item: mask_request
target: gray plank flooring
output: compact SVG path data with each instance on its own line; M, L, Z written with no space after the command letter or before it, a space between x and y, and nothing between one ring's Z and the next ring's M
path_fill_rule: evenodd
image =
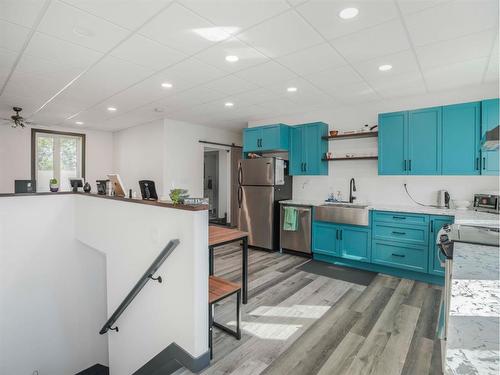
M201 374L275 375L288 374L294 375L367 374L389 375L394 374L442 374L440 344L435 338L441 292L441 287L380 274L366 287L305 272L296 268L308 259L284 254L263 252L249 249L249 303L242 308L242 339L238 340L218 330L214 329L214 357L210 367ZM240 280L241 252L234 244L215 249L215 274L236 282ZM215 320L228 325L234 325L235 317L234 299L229 298L216 305ZM175 375L191 374L188 370L180 369Z

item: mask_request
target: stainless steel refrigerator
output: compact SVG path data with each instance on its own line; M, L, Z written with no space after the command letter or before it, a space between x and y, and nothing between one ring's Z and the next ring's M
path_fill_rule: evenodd
M280 217L279 212L279 201L292 198L292 177L288 175L288 161L275 157L270 158L244 159L240 161L238 172L238 185L239 229L249 233L249 246L270 250L279 250Z

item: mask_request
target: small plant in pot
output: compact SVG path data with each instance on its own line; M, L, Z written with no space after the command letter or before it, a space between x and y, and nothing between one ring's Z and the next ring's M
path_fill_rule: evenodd
M50 180L50 191L53 192L57 192L59 188L59 183L57 179L53 178L51 179Z

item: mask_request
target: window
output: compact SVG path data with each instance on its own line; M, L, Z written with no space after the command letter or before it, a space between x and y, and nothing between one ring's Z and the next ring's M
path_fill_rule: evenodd
M54 178L58 180L61 192L71 190L69 179L73 177L81 178L85 177L85 134L61 132L37 129L32 129L32 142L31 146L32 152L31 160L32 178L36 180L38 192L50 191L50 179Z

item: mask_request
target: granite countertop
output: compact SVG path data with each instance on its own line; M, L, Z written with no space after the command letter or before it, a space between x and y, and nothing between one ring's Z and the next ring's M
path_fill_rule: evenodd
M369 209L373 210L397 212L418 213L435 215L454 216L456 224L472 225L491 226L498 227L499 225L500 216L496 214L475 211L470 209L464 210L420 206L380 204L367 204ZM297 205L302 206L318 206L328 203L324 201L316 200L293 199L291 200L280 201L281 204Z
M495 247L458 243L454 245L450 313L448 327L446 359L446 374L490 374L498 375L500 371L499 361L500 349L499 339L500 333L500 273L499 269L500 249Z

